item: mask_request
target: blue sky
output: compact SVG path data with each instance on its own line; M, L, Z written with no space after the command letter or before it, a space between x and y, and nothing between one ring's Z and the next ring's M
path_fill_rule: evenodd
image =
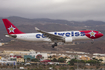
M61 19L73 21L79 21L92 20L105 21L105 0L0 0L0 17L4 17L17 16L21 17L34 19L35 18L44 18L57 19Z

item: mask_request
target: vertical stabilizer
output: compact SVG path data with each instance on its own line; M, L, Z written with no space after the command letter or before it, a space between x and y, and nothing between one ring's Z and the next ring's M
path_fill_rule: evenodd
M9 35L10 34L23 34L23 32L22 32L15 26L7 19L2 19L4 23L6 29Z

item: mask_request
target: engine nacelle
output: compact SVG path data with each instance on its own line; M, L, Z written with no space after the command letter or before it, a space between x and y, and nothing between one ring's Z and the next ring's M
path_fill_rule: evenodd
M65 39L65 43L72 42L72 40L73 42L72 37L66 37Z

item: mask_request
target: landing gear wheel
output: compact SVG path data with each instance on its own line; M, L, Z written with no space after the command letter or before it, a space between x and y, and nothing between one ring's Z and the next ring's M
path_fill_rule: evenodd
M57 47L57 43L54 43L52 46L53 49L56 45Z
M54 46L57 46L57 43L55 43Z
M94 44L94 42L91 42L91 44Z
M52 45L52 49L53 48L56 46Z

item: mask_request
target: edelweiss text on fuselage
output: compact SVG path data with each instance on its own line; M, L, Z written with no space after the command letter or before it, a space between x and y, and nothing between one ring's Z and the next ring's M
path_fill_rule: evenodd
M83 32L75 32L71 31L73 32L54 32L54 35L64 36L66 37L70 37L73 36L71 37L76 36L85 36L85 33ZM42 34L36 34L36 38L44 38L46 37Z

